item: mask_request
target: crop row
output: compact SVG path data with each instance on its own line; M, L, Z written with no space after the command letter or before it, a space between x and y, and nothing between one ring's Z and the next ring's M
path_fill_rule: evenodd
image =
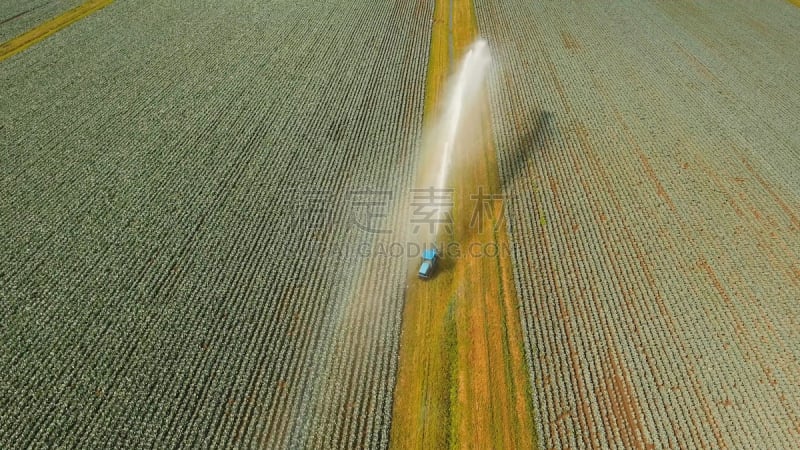
M796 114L800 98L776 88L796 64L786 62L793 51L784 13L799 14L775 2L723 7L712 2L591 5L569 2L556 5L510 1L497 4L477 2L479 26L494 48L499 64L492 95L501 176L512 201L506 205L523 323L541 439L545 447L590 447L599 443L613 447L676 446L688 442L713 447L786 446L792 443L791 424L797 422L799 389L790 381L800 374L796 332L798 282L798 199L796 187L796 131L778 119ZM774 97L769 109L753 106Z
M63 13L84 3L87 0L63 0L55 1L39 0L28 2L20 2L12 0L4 0L0 2L0 44L10 40L43 23Z
M193 8L187 3L121 2L5 63L2 78L9 87L3 125L0 294L3 298L0 361L0 442L5 447L51 444L90 446L313 446L387 446L405 266L396 260L364 267L315 250L314 244L334 245L366 239L358 231L340 224L312 233L285 220L297 206L287 191L321 188L339 199L347 190L364 187L403 190L412 176L413 152L420 126L430 11L407 0L366 6L347 3L263 6L256 1Z

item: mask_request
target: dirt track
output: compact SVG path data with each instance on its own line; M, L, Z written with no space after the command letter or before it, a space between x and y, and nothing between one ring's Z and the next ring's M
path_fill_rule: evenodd
M482 133L477 133L476 139L483 143L478 158L456 163L452 183L455 187L453 216L454 228L447 244L457 244L461 250L460 256L444 260L434 279L425 281L412 278L406 295L392 431L392 443L394 448L457 448L466 446L476 448L534 448L536 441L526 368L522 350L516 291L512 279L501 197L501 191L489 120L486 116ZM477 36L473 4L469 1L442 2L437 1L426 96L426 117L431 117L437 102L443 99L441 82L449 67L452 71L460 57ZM485 222L478 226L474 220L476 195L492 197L487 205L481 204L477 212ZM502 249L491 255L471 253L466 250L487 245ZM449 40L453 47L451 64L441 64Z

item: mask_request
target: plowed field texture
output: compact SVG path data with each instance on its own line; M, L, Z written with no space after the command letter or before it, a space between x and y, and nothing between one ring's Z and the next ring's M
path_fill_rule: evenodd
M581 1L502 0L268 1L244 0L0 0L0 448L560 448L800 449L800 8L795 0L655 0ZM474 38L486 38L494 60L486 90L483 125L472 131L482 155L453 175L452 224L446 242L481 254L444 254L431 280L418 279L419 251L406 240L410 225L428 226L415 185L425 133L441 108L447 79ZM474 230L474 194L490 195L483 229Z

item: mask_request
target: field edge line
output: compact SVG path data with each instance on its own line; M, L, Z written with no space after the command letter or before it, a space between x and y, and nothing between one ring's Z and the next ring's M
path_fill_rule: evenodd
M13 56L42 41L50 36L99 10L111 4L115 0L90 0L45 22L0 45L0 62Z

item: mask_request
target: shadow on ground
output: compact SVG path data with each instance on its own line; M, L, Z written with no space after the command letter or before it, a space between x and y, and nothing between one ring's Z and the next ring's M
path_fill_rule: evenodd
M548 111L523 112L524 118L517 122L517 132L507 151L510 155L508 166L508 171L502 179L502 189L506 193L519 177L523 176L529 160L542 152L548 142L553 142L558 131L555 125L554 115Z

